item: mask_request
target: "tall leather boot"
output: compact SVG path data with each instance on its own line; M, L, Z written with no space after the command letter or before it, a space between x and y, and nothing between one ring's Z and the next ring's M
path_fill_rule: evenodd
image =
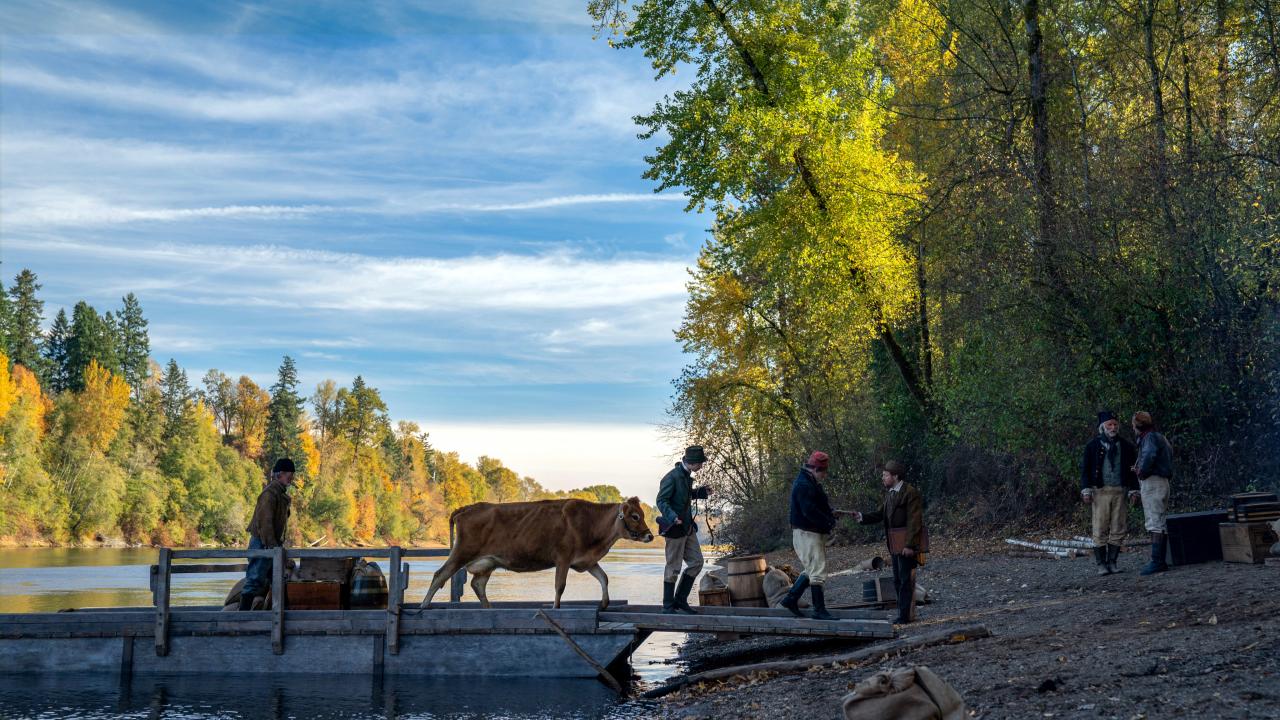
M254 595L246 595L242 593L240 598L238 610L241 611L247 611L252 609L253 602L256 596Z
M687 601L695 578L687 574L682 574L676 587L673 598L673 606L675 610L687 614L697 614L697 611L692 608Z
M674 614L676 611L674 605L674 601L675 583L664 581L663 586L663 614Z
M1122 547L1118 545L1109 544L1106 546L1107 556L1107 565L1112 573L1117 573L1122 572L1118 566L1118 558Z
M1152 541L1152 549L1150 561L1141 569L1140 574L1144 576L1160 572L1166 571L1168 567L1165 561L1167 546L1167 534L1154 532L1151 533Z
M1096 575L1103 576L1113 573L1107 561L1107 553L1108 551L1106 546L1093 547L1093 552L1096 564L1098 566Z
M827 610L825 604L825 595L824 586L819 584L812 584L810 588L813 606L813 615L814 619L827 620L835 619Z
M801 574L797 579L785 597L780 601L780 605L789 610L795 617L804 617L799 608L799 600L810 584L807 574Z

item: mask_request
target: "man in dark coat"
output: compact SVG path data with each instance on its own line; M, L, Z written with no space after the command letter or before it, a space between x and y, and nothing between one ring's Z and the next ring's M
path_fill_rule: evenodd
M1081 476L1081 500L1092 507L1092 537L1098 576L1117 572L1118 557L1127 531L1127 515L1126 496L1131 501L1138 497L1138 480L1132 469L1136 459L1136 448L1119 434L1119 422L1111 411L1103 411L1098 414L1097 432L1085 448Z
M1167 439L1157 431L1151 414L1144 411L1134 413L1131 422L1137 438L1137 459L1133 468L1138 479L1146 529L1151 533L1152 547L1150 560L1140 571L1141 576L1166 571L1167 532L1166 519L1168 497L1174 472L1172 447Z
M891 557L898 608L898 616L894 622L900 625L914 621L915 571L918 565L918 554L924 551L923 500L918 490L903 480L907 470L902 463L892 460L884 464L881 477L882 484L886 491L884 503L880 510L867 513L854 513L855 519L862 524L883 524Z
M268 549L283 546L287 521L291 512L291 500L286 491L294 480L295 466L290 458L279 458L273 467L270 480L257 499L253 516L248 528L251 538L248 546L249 550ZM273 563L270 558L250 558L239 604L239 610L251 610L255 596L265 596L270 587Z
M660 534L665 538L665 555L663 607L665 613L683 612L687 614L697 614L688 602L688 596L704 562L692 509L692 499L707 499L710 490L705 487L694 488L692 474L701 469L707 460L702 446L689 446L682 459L662 479L655 504L660 514L658 520Z
M792 485L790 508L790 523L793 529L793 547L804 570L780 604L798 617L804 617L799 609L799 601L806 588L810 589L814 616L818 619L833 619L825 605L826 555L826 542L840 514L853 514L846 511L833 510L821 482L826 478L829 466L829 455L815 450L804 464Z

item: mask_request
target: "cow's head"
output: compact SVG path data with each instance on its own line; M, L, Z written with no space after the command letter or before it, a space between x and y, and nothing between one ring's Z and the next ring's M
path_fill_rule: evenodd
M632 497L621 503L619 513L622 522L624 534L633 540L648 542L653 541L653 534L645 521L642 507L638 497Z

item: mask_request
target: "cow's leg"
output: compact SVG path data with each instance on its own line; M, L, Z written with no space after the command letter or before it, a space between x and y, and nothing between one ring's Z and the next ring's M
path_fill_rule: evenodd
M460 558L453 555L450 555L445 562L435 573L428 591L422 603L422 607L427 607L436 593L445 583L449 581L452 577L463 564Z
M560 608L561 604L561 597L566 585L567 579L567 575L570 565L566 562L557 564L555 576L555 595L554 608Z
M609 604L608 581L608 576L602 568L600 564L597 563L586 570L590 575L597 579L601 586L602 594L599 610L606 610Z
M473 574L471 585L481 603L484 608L490 607L485 588L490 577L497 565L491 558L481 558L467 565L467 571Z

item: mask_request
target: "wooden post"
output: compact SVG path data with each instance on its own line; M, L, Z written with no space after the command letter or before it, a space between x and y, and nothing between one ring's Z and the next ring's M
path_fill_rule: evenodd
M467 574L465 569L459 569L453 576L451 580L450 591L450 601L455 603L461 601L465 589Z
M391 546L389 559L390 571L388 595L386 635L388 652L393 655L398 655L399 645L400 606L402 602L404 590L402 579L402 571L401 548L397 546Z
M272 614L272 646L274 654L279 655L284 654L284 614L286 603L286 593L284 581L284 566L286 555L283 545L273 549L272 595L273 599Z
M163 657L167 655L168 649L168 634L170 591L170 569L172 561L172 551L168 548L161 548L156 579L155 601L156 611L155 646L157 656Z

